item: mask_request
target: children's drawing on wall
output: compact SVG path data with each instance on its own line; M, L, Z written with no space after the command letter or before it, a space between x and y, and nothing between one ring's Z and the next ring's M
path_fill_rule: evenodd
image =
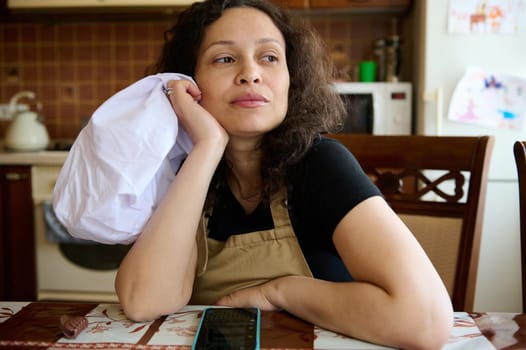
M526 14L526 0L449 0L448 32L453 33L504 33L508 34L513 33L518 33L520 25L526 22L525 18Z
M448 116L449 120L480 125L498 129L503 129L522 130L526 116L526 79L510 75L493 72L489 72L476 68L469 68L461 79L457 85L453 94L449 108Z

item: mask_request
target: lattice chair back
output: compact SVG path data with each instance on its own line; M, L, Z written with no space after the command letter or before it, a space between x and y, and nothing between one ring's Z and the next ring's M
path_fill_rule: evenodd
M416 236L442 278L450 294L455 311L472 311L473 307L479 256L479 251L489 163L494 140L492 136L468 137L453 136L389 135L332 134L327 136L340 140L355 156L365 171L381 190L387 201Z

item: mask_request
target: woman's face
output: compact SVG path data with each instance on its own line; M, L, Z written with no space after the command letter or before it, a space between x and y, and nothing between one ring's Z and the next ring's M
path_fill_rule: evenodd
M213 115L231 136L240 137L260 136L278 126L284 119L288 104L289 75L286 61L285 42L282 34L267 15L256 9L247 7L229 9L217 20L207 27L202 43L199 49L194 78L202 93L201 105Z

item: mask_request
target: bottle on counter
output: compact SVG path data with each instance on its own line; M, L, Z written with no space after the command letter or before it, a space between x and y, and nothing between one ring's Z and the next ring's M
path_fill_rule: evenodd
M386 43L384 39L379 39L374 42L373 51L374 58L377 63L377 70L376 74L377 74L376 80L380 82L385 81L386 74L385 70L386 62L385 51L386 47Z
M351 63L350 56L346 53L342 45L337 45L330 53L335 69L334 80L339 81L348 81L352 80L351 77Z
M400 43L400 39L398 35L393 35L388 37L386 41L385 54L385 81L390 82L398 82L400 77L401 57Z

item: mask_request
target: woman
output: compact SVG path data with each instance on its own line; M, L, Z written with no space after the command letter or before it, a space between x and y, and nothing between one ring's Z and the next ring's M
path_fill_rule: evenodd
M121 265L116 280L116 289L125 312L134 320L147 320L175 312L188 303L213 304L238 307L255 306L265 310L282 309L319 326L372 342L404 348L440 348L448 338L452 324L452 310L449 296L436 271L409 230L392 211L349 152L337 142L321 137L320 133L335 127L341 119L342 107L338 97L329 86L328 62L316 36L269 3L258 0L209 0L192 6L180 16L177 25L170 31L155 72L176 72L193 76L196 85L187 80L169 81L168 96L181 123L192 139L194 146L161 203Z

